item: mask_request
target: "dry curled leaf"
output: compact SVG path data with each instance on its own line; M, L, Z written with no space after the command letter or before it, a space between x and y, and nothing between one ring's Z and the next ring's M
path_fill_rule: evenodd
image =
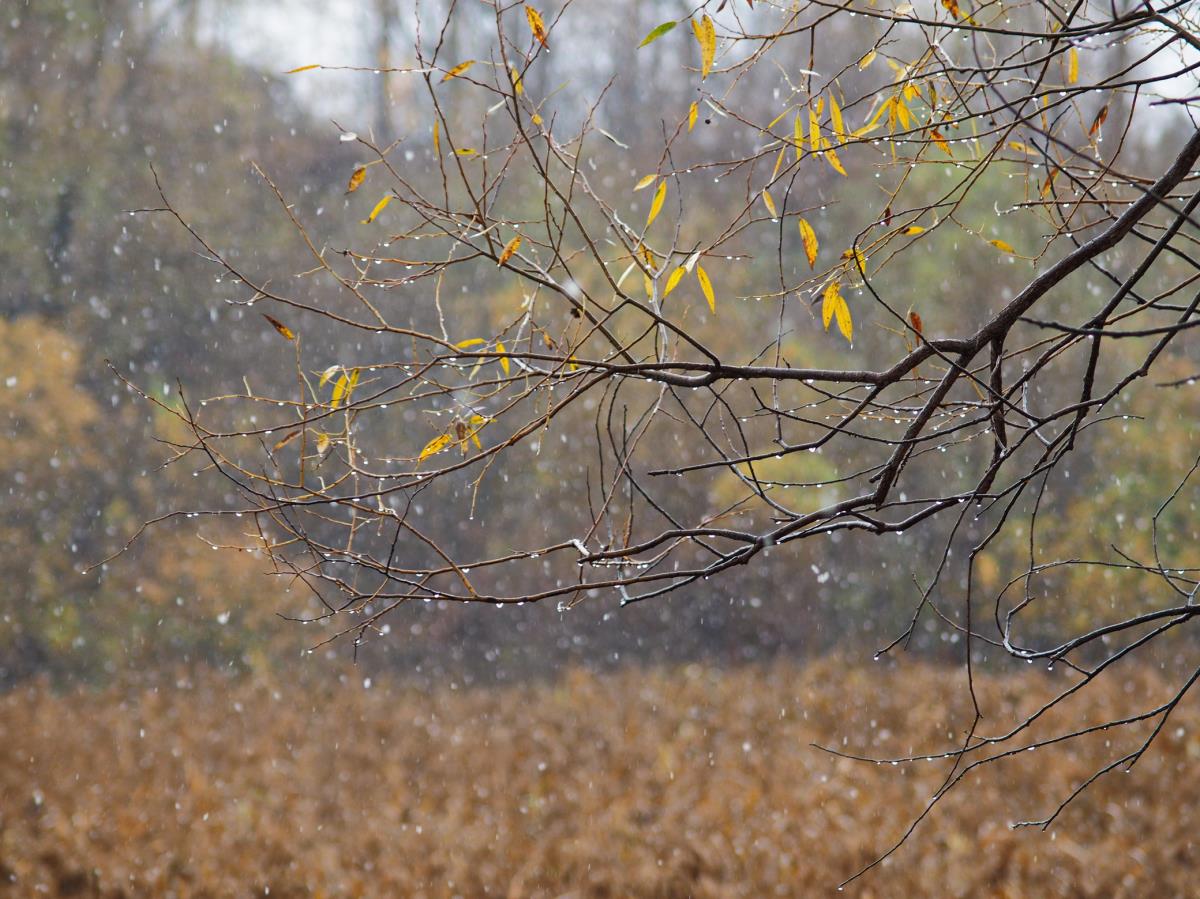
M819 246L817 237L813 228L805 219L801 218L798 224L801 237L806 256L810 269L814 268L817 259Z
M293 341L297 338L294 332L280 321L269 315L262 313L262 315L273 327L281 336L290 341Z
M702 81L711 71L715 56L716 44L715 26L711 18L706 13L698 20L692 19L691 24L697 41L701 49L702 65Z
M522 241L522 237L518 235L511 240L505 247L498 260L498 266L502 266L510 260L520 247Z
M535 38L541 46L548 49L547 34L545 27L544 21L539 11L532 6L526 5L525 10L528 23L532 33Z

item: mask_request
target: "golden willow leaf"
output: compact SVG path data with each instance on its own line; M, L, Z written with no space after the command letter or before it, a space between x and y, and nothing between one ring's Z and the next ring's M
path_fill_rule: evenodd
M690 105L688 115L688 131L691 132L698 118L698 103L694 100Z
M265 313L261 313L264 318L268 321L279 334L289 341L293 341L297 338L294 332L280 321Z
M778 218L778 213L776 205L768 190L764 189L762 192L762 200L772 218Z
M301 434L302 430L298 429L291 432L273 445L273 451L277 451L283 448Z
M818 114L814 109L810 108L808 112L809 144L812 152L816 152L820 150L821 146L821 139Z
M777 156L770 180L773 182L778 175L782 167L785 158L787 146L781 147L781 148Z
M383 211L393 198L393 194L387 194L374 207L368 217L361 222L363 224L369 224L373 222L379 214Z
M322 455L329 449L331 441L329 435L324 432L318 432L316 436L316 445L318 453Z
M440 157L440 135L439 122L435 118L432 131L432 141L435 154L435 157Z
M923 233L926 229L920 226L912 225L905 228L903 233L906 235L917 235Z
M843 176L847 176L847 173L836 153L831 146L824 151L824 156L834 170Z
M861 58L858 64L860 71L865 69L870 66L877 56L876 50L871 49Z
M518 235L511 240L505 247L498 260L498 266L502 266L510 260L520 247L522 241L522 237Z
M686 274L686 267L680 266L673 271L667 280L661 297L665 299L675 288Z
M1092 123L1088 132L1088 136L1092 137L1097 134L1107 118L1109 107L1106 103L1097 114Z
M828 285L823 295L822 310L822 319L824 328L827 332L831 322L836 318L839 330L848 342L852 341L853 331L853 321L846 301L840 292L840 282L835 280Z
M944 6L954 19L959 19L963 17L957 0L941 0L941 4Z
M678 23L677 21L668 21L657 26L648 33L638 46L638 49L643 48L674 29Z
M427 443L420 453L418 459L418 465L426 459L443 451L453 443L453 438L448 434L442 433Z
M332 365L322 372L319 382L319 387L324 387L335 373L339 372L340 366L336 365Z
M454 152L461 157L472 157L478 155L478 151L472 148L459 148Z
M501 341L496 341L496 349L498 353L502 354L499 359L503 372L507 377L510 373L510 362L509 358L506 354L506 350L504 345Z
M659 214L664 203L667 191L667 183L664 179L656 190L646 222L647 229Z
M347 376L344 372L335 383L331 396L330 409L336 409L346 394L349 381Z
M998 249L1007 254L1016 255L1015 249L1009 244L1003 240L995 239L988 242Z
M1009 141L1009 147L1018 152L1028 155L1037 155L1035 151L1024 143L1016 141Z
M284 74L294 74L302 72L320 68L322 64L308 64L284 72Z
M845 299L839 295L839 302L835 309L835 314L839 329L847 341L852 343L853 333L853 322L848 305Z
M805 219L801 218L798 223L801 237L806 257L811 270L813 269L818 256L819 246L817 237L813 228Z
M715 294L710 280L706 272L702 266L697 263L696 270L697 277L706 300L712 313L715 314Z
M798 161L803 153L804 137L803 121L801 115L801 111L797 110L794 118L793 131L793 141L795 148L797 159Z
M1077 49L1073 47L1068 52L1068 65L1067 80L1068 84L1074 84L1078 81L1079 67L1079 61Z
M526 5L525 10L526 15L529 26L534 37L543 47L548 49L547 36L543 18L540 13L533 7Z
M349 179L346 193L353 193L359 188L365 179L367 171L366 166L360 165L353 170Z
M840 282L835 280L828 284L823 294L822 303L822 322L824 328L827 332L833 319L834 308L840 298Z
M469 349L470 347L483 345L488 342L482 338L471 338L459 342L455 344L455 347L459 349Z
M841 111L834 96L831 91L829 97L829 101L831 121L834 133L840 143L844 143L847 136Z
M702 63L702 80L706 78L711 71L715 56L716 44L715 26L711 18L706 13L700 20L692 19L691 24L697 41L701 49Z
M660 177L656 174L650 174L643 177L638 181L633 189L635 193L651 185Z
M475 64L475 59L470 59L459 64L448 70L441 80L442 84L443 83L460 75L466 71Z
M943 152L952 157L953 155L945 138L937 129L932 129L930 132L930 137L934 142Z
M510 71L513 85L516 96L522 96L524 92L523 82L520 74L514 65L510 69Z

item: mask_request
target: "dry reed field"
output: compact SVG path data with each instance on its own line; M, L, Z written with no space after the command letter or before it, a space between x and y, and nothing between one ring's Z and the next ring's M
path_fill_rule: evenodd
M815 741L875 755L941 747L962 728L967 707L957 671L916 665L863 667L827 661L724 669L696 666L599 674L570 671L553 682L499 688L363 684L361 672L324 687L234 681L209 674L166 687L57 694L33 684L0 697L0 895L138 897L358 897L377 896L704 897L825 895L901 833L945 775L944 764L869 765L836 758L810 747ZM1081 798L1050 834L1008 825L1047 812L1109 752L1124 745L1119 735L1101 734L1090 745L1028 753L965 783L889 862L845 889L852 896L1196 896L1200 715L1185 703L1152 752L1128 775L1114 773ZM1031 670L979 684L992 712L1027 710L1055 676ZM1089 714L1105 715L1167 688L1160 676L1134 671L1113 694L1092 698Z

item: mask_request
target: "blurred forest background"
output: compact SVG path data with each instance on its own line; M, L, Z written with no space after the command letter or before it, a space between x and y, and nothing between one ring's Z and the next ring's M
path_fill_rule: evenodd
M171 519L100 569L87 567L121 548L143 522L171 511L219 506L215 481L163 462L171 455L155 438L180 438L176 422L126 389L107 364L165 403L251 389L264 395L294 379L292 349L254 312L227 304L231 288L173 220L129 211L158 205L151 164L174 204L231 259L261 275L284 278L309 266L305 247L250 163L258 162L332 248L352 245L377 192L345 193L348 175L365 158L342 131L370 133L415 168L432 165L429 110L417 79L358 71L281 73L308 64L386 67L406 61L413 21L389 0L242 2L238 0L20 0L2 5L0 49L0 427L7 456L0 468L0 686L10 691L0 732L42 758L67 720L106 747L135 740L125 701L104 693L105 720L65 701L40 713L29 679L101 687L133 681L191 684L203 669L246 675L237 704L271 715L270 683L299 675L436 684L443 699L466 685L549 678L573 667L691 665L712 689L673 687L669 675L580 681L536 694L560 722L536 737L545 743L587 708L615 709L627 696L646 717L609 722L621 739L654 754L656 783L667 784L690 758L695 778L714 756L679 749L679 760L658 753L717 706L768 729L797 670L778 666L827 655L862 660L906 624L918 595L913 573L940 552L945 537L936 528L900 539L808 541L701 589L621 610L612 596L586 601L566 615L549 605L496 610L432 603L403 608L347 675L348 641L307 653L328 634L282 619L312 611L253 553L215 552L212 544L243 542L235 519ZM1112 543L1148 556L1150 517L1194 456L1198 394L1142 383L1118 403L1127 419L1093 434L1126 459L1119 473L1078 460L1047 504L1064 527L1045 555L1104 555ZM687 91L688 77L666 40L651 54L635 49L651 27L690 12L682 1L594 3L560 25L560 41L602 34L604 53L550 53L536 75L543 87L560 85L556 103L585 105L617 73L599 113L629 185L656 167L663 140L653 113L656 95ZM561 454L507 460L481 494L489 514L469 518L469 500L422 509L427 531L446 539L483 541L499 554L511 533L553 528L579 499ZM888 275L932 326L984 315L983 291L1006 297L1029 278L1030 264L957 242L948 234L894 258ZM887 688L858 674L854 714L841 720L837 697L823 692L846 668L830 665L803 676L827 737L852 724L874 734L903 717L940 682L936 672L891 682L890 711L873 718L867 705ZM737 859L715 873L668 848L642 859L645 895L730 895L711 885L746 876L779 855L754 837L741 850L708 848L701 857ZM777 307L754 299L774 286L773 254L769 253L722 273L727 326L713 344L734 357L773 332ZM1063 569L1061 593L1074 599L1045 618L1045 628L1096 620L1137 603L1139 574L1090 567ZM880 189L867 175L812 183L814 227L834 244ZM520 302L501 278L480 278L458 321L461 334L490 333ZM998 217L984 187L963 215L983 231L1022 249L1043 243L1027 217ZM322 821L321 803L346 809L349 786L327 797L302 777L321 781L341 764L326 757L297 761L298 820ZM460 2L444 58L484 57L491 37L488 10ZM162 743L155 783L220 805L228 774L173 768ZM527 887L591 877L599 861L542 861L533 875L500 867ZM929 616L914 644L927 661L962 662L955 632ZM697 128L709 154L743 155L747 138L730 120L702 116ZM485 708L528 714L520 693L496 692L498 706L471 693L444 707L487 731ZM840 361L818 318L803 312L790 338L816 363ZM32 810L53 781L65 796L72 769L17 777L9 785ZM979 560L978 575L993 589L1028 548L1018 539ZM790 456L780 478L822 480L855 462ZM786 778L740 792L743 820L776 821L764 811ZM1182 503L1164 529L1173 548L1195 544L1194 504ZM439 750L438 711L421 706L398 713L423 722L444 777L457 769ZM382 708L357 698L354 709L322 710L347 729L377 720ZM699 511L733 486L717 479L680 482ZM778 70L761 64L753 72L763 110L778 106ZM1151 130L1127 138L1156 167L1173 151ZM1200 745L1173 734L1163 777L1191 762ZM256 761L304 739L305 723L288 719ZM858 322L856 348L884 347L897 338L867 318ZM305 331L306 348L336 363L364 349L333 345ZM865 843L819 872L822 885L870 857ZM897 793L876 825L895 835L900 804L916 810L921 798ZM785 732L770 761L802 750L815 733ZM520 816L546 798L536 770L522 787ZM1078 517L1099 495L1124 511L1108 520ZM326 895L372 895L371 886L332 877ZM244 789L265 821L272 809L265 782ZM951 715L932 714L913 733L944 737ZM414 878L440 896L449 868L437 866ZM303 851L278 835L276 876ZM756 737L749 732L726 747L733 772ZM968 860L950 894L979 895ZM1048 896L1083 874L1083 862L1037 890ZM465 895L489 877L487 868L455 874ZM160 846L121 863L137 869L171 854ZM1181 355L1162 369L1184 379L1200 367ZM1159 861L1195 860L1182 836ZM561 428L585 447L591 423L580 419ZM382 832L406 840L416 819L396 819ZM133 704L148 721L162 699L149 692ZM1014 848L1004 856L1015 871L1040 865ZM524 750L511 733L494 766ZM180 821L209 820L202 803L179 812ZM751 713L742 708L761 686L772 698ZM1146 871L1109 871L1099 890ZM41 869L90 878L59 858ZM66 815L57 821L73 839L88 828ZM530 849L518 843L492 845L507 860ZM196 707L225 709L202 684ZM848 833L853 808L827 807ZM140 755L111 763L136 778ZM828 817L800 835L812 842L831 826ZM831 27L872 29L867 19L844 18ZM1138 341L1124 341L1113 356L1134 359ZM261 833L248 818L224 835ZM224 710L204 719L214 731L228 725ZM772 871L772 884L796 884L795 873ZM3 873L22 872L13 843ZM629 809L628 829L656 810ZM378 845L366 855L382 869L388 854ZM687 449L665 445L662 452L684 463ZM788 768L799 785L820 772ZM1063 304L1091 299L1083 283ZM932 867L953 848L933 843ZM373 817L343 821L369 832ZM320 862L349 871L352 857ZM805 797L789 792L778 815ZM145 840L158 813L146 806ZM669 892L681 864L683 892ZM394 871L398 890L416 889ZM214 860L229 847L214 837ZM430 22L445 2L428 2Z
M143 521L173 510L220 507L220 482L163 463L171 454L154 437L180 437L171 418L127 390L105 363L168 404L178 401L177 379L192 400L242 390L268 394L293 379L291 351L256 313L224 302L234 294L192 241L170 218L127 212L156 204L152 164L172 201L220 250L261 277L286 278L308 267L304 245L250 163L259 162L331 249L352 246L378 190L344 194L348 174L364 160L357 144L338 140L343 129L372 134L411 169L432 165L430 114L418 77L343 71L280 74L305 64L394 65L410 62L413 20L388 0L260 5L228 0L34 0L13 5L0 33L0 272L0 422L9 452L1 473L4 596L0 600L0 683L12 684L34 673L102 681L118 674L200 663L238 669L291 668L324 636L278 617L311 612L251 553L213 552L209 543L246 542L233 520L177 520L160 526L112 563L86 574L83 569L119 549ZM727 662L817 654L837 645L869 651L902 628L918 595L912 577L940 549L945 536L932 528L898 538L809 542L684 594L618 612L614 596L587 602L565 615L548 606L485 612L438 603L407 607L391 619L389 635L359 652L361 666L435 675L450 668L488 679L556 671L566 663L707 658ZM655 96L686 92L683 50L663 41L639 54L637 41L658 22L687 13L682 4L662 2L597 4L558 25L563 42L603 33L605 54L549 53L538 83L557 86L560 108L583 108L616 72L600 112L599 125L628 147L610 149L630 181L656 167L662 138L646 117ZM1137 556L1149 547L1149 518L1190 457L1197 405L1195 390L1131 390L1115 410L1131 418L1094 434L1127 461L1119 473L1088 466L1086 454L1053 490L1050 506L1067 523L1078 500L1102 494L1123 512L1068 531L1044 555L1104 556L1115 541ZM470 495L421 510L425 531L441 539L481 541L498 554L511 533L545 532L571 517L592 425L581 418L559 426L568 452L509 461L483 484L484 515L469 517ZM946 233L890 260L889 279L932 327L978 317L1028 279L1031 265ZM714 334L714 349L741 358L775 327L776 304L753 299L773 286L773 251L720 273L732 326ZM1069 568L1062 574L1074 600L1045 619L1046 628L1096 620L1137 599L1137 576L1110 569ZM813 223L823 242L845 242L880 187L864 176L812 181ZM520 302L505 280L483 269L466 302L455 305L457 334L490 333ZM961 217L1020 249L1041 245L1033 218L997 214L984 185ZM486 56L492 28L486 8L461 5L448 32L448 60ZM834 364L841 351L807 310L789 336L791 355ZM746 138L734 124L706 111L698 137L712 157L740 155ZM824 479L856 462L806 454L759 475L800 481ZM991 552L976 564L986 592L1003 581L1024 545ZM680 481L681 500L706 509L735 485L718 479ZM305 333L307 353L334 363L363 355L364 347L330 345L317 328ZM923 648L951 659L956 635L929 617L919 637ZM762 64L749 75L764 84L745 95L772 109L779 92L777 69ZM1148 128L1126 138L1155 167L1170 149ZM897 337L868 319L857 328L864 359ZM1172 549L1196 540L1194 527L1181 510L1164 530ZM398 419L396 433L423 442L426 425ZM1138 340L1116 345L1113 364L1135 356ZM1184 378L1198 366L1180 357L1165 364ZM663 456L686 463L689 448L670 445ZM831 27L870 29L871 23L847 17ZM914 171L935 191L940 169ZM846 47L868 46L873 37L846 35ZM1148 424L1136 418L1139 403L1156 410ZM1077 282L1077 300L1087 304L1092 286Z

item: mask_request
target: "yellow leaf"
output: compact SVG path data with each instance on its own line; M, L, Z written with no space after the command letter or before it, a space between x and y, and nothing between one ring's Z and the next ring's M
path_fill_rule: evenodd
M694 100L690 105L688 115L688 131L691 132L698 118L698 103Z
M470 347L483 345L488 342L482 338L471 338L459 342L455 344L455 347L459 349L469 349Z
M941 0L942 5L949 11L952 17L956 19L961 18L961 11L957 0Z
M514 65L511 68L511 75L515 93L518 96L523 95L524 91L522 79L520 74Z
M665 180L661 182L656 190L646 222L647 229L658 215L664 203L667 191L667 183Z
M873 49L867 52L860 60L858 64L860 71L868 67L875 59L877 55L876 51Z
M534 113L531 117L531 121L536 125L542 125L543 119L540 114Z
M697 277L704 295L708 303L711 312L715 314L715 294L710 279L702 266L696 265L696 271Z
M461 63L448 70L441 80L442 83L460 75L474 65L475 60L471 59Z
M696 39L700 46L702 57L702 81L710 73L715 56L716 44L715 26L711 18L706 13L700 20L692 19L691 23Z
M471 157L477 155L478 151L472 148L459 148L454 152L461 157Z
M770 180L773 181L778 175L784 161L787 147L785 146L781 148L776 160Z
M832 281L826 288L823 294L822 305L822 322L824 328L827 332L833 319L835 307L840 299L840 282L836 281Z
M325 385L335 373L339 370L340 366L336 365L331 365L322 374L319 381L319 387L324 387Z
M1029 155L1036 155L1035 151L1023 143L1016 141L1009 141L1009 147L1014 150Z
M809 112L809 120L808 124L810 149L814 152L820 151L821 146L821 139L819 125L818 113L810 107Z
M438 120L435 119L432 131L432 139L435 156L440 156L440 147L439 124Z
M839 141L845 143L846 135L842 114L834 96L830 93L829 100L831 120L834 132Z
M853 261L862 271L866 271L866 256L856 247L844 250L840 258Z
M296 336L293 331L281 322L271 316L264 313L263 316L274 328L281 336L290 341L294 341Z
M795 147L798 161L803 151L804 139L803 121L799 109L794 117L793 140Z
M329 435L323 432L318 432L316 436L316 444L318 453L323 455L329 448L331 442Z
M429 441L421 451L418 458L418 464L428 458L444 450L452 444L453 440L449 434L442 434Z
M392 193L383 197L375 206L367 218L361 224L371 224L375 219L391 201L393 197Z
M915 235L923 233L926 229L920 226L912 225L906 228L903 233L906 235Z
M819 248L817 237L813 228L805 219L801 218L799 221L799 229L807 260L811 270L815 265Z
M845 299L839 295L839 301L836 306L834 311L839 329L848 342L852 342L853 332L853 323L849 308Z
M365 166L359 165L353 171L348 182L347 193L351 193L357 190L361 185L365 178L367 170Z
M682 265L673 271L667 280L661 297L665 299L675 288L686 273L686 270Z
M307 64L284 72L284 74L293 74L315 69L320 68L320 64Z
M1068 84L1075 84L1078 79L1079 64L1078 53L1073 46L1068 52L1068 71L1067 78Z
M517 235L505 247L498 260L498 266L502 266L510 260L520 247L522 240L521 236Z
M824 293L822 305L822 318L824 329L828 331L830 323L836 318L839 330L848 341L852 341L853 331L853 323L848 305L840 292L840 281L833 281L827 287Z
M762 196L763 202L772 218L778 218L777 208L773 199L768 191L765 188L762 192Z
M534 37L543 47L548 48L547 36L543 19L540 13L533 7L526 5L525 10L526 15L529 26Z
M349 382L347 375L343 373L336 382L332 392L330 405L331 409L336 409L341 401L346 395Z
M653 184L659 177L657 174L650 174L641 178L636 184L634 188L634 192L639 191Z
M835 151L830 147L824 151L824 156L834 170L846 177L847 173L840 161Z
M994 240L990 240L989 243L1003 252L1009 254L1016 255L1015 249L1009 244L1002 240L996 239Z
M510 373L510 361L507 355L500 355L500 363L504 373L507 377ZM497 340L496 347L498 353L505 354L506 350L503 343Z
M936 129L932 129L930 132L930 137L939 148L949 156L953 155L947 142L942 134Z

